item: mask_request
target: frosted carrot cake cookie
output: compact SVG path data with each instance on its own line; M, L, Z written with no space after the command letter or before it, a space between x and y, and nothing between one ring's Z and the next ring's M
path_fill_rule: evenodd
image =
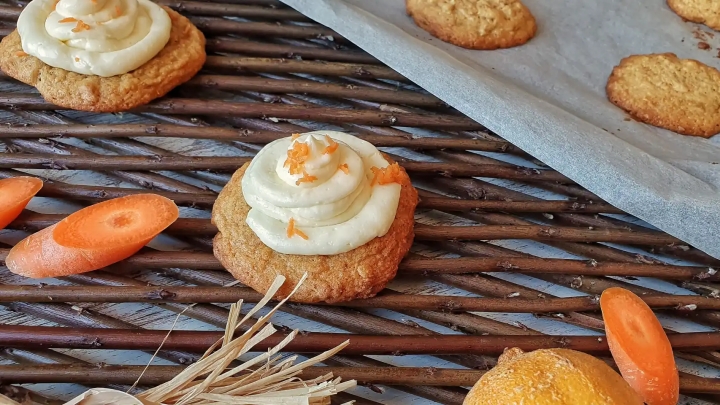
M189 20L172 10L147 0L33 0L24 8L17 22L17 29L0 42L0 69L13 78L37 88L46 100L61 107L85 111L114 112L131 109L164 95L177 86L193 77L202 68L206 57L204 36Z
M414 212L419 198L405 170L387 158L371 144L351 135L330 131L318 131L276 140L262 149L252 161L239 169L219 195L212 212L212 219L219 231L214 240L214 253L226 269L238 280L261 293L267 290L278 274L288 278L279 295L287 295L306 272L309 276L292 299L301 302L336 302L375 296L395 276L399 263L409 250L414 236Z

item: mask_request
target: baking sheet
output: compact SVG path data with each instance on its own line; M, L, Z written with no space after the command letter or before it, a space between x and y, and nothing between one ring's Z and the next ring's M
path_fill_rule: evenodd
M683 136L630 120L627 114L607 101L604 90L608 75L622 58L634 54L672 52L683 58L693 58L714 67L720 66L720 34L706 27L683 21L668 8L664 0L627 1L623 0L524 0L538 21L538 33L529 43L512 49L489 51L466 50L440 41L416 26L406 13L403 0L280 0L288 5L336 31L436 96L614 205L720 259L720 135L710 139ZM703 51L698 45L701 40L711 48Z

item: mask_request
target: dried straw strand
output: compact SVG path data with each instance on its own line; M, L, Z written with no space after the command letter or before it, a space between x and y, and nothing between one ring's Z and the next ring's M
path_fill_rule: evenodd
M281 301L265 315L261 317L241 335L235 336L237 330L272 299L285 282L284 276L278 276L264 297L240 320L241 301L232 305L225 331L222 337L208 348L200 360L183 369L171 380L145 391L136 397L147 403L182 405L186 404L209 405L218 402L232 404L254 404L270 401L279 405L288 404L298 404L301 398L309 404L326 404L329 396L355 386L355 381L341 382L340 378L333 378L332 372L304 381L297 378L303 369L328 359L348 345L348 340L319 355L298 364L294 364L295 357L283 360L275 356L297 336L298 331L293 331L268 351L228 370L228 366L242 355L247 353L259 343L274 335L277 330L268 322L274 314L297 290L306 278L301 279L290 295ZM142 380L143 374L150 368L149 364L138 376L136 383ZM169 331L159 346L159 351L171 335Z

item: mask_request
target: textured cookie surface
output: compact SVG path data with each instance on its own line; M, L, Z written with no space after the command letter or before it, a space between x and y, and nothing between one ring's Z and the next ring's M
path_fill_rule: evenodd
M702 23L713 29L720 31L720 1L716 0L667 0L669 7L677 14L681 17L687 20L698 23Z
M265 293L278 274L288 278L279 293L279 298L287 296L297 284L304 273L308 272L308 278L293 297L292 301L309 303L318 302L337 302L374 296L395 276L399 263L409 250L414 237L414 213L418 200L418 196L405 172L396 217L387 234L353 250L338 255L320 256L288 255L277 253L262 243L245 222L249 208L243 197L241 180L249 163L237 170L219 196L213 208L212 219L219 231L214 240L214 254L226 269L237 279L258 292Z
M0 44L0 69L10 76L29 85L35 86L46 100L61 107L78 110L101 112L116 112L131 109L163 96L175 87L193 77L202 67L206 58L204 36L189 20L169 8L165 8L173 22L170 38L164 49L152 59L137 69L126 74L105 78L97 76L84 75L49 66L33 56L25 55L22 49L20 36L16 30L2 40Z
M417 25L439 39L465 48L485 50L514 47L525 43L535 35L537 28L535 19L526 6L519 0L406 0L406 9Z
M681 134L708 137L720 132L720 71L694 60L680 59L673 54L652 54L650 55L634 55L623 59L619 65L614 68L606 86L607 95L610 101L627 111L635 118L646 123L671 130Z

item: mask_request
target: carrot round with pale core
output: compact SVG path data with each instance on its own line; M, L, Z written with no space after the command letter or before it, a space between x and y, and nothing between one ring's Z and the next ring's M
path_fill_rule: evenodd
M615 287L606 290L601 294L600 304L604 321L608 344L613 357L623 377L648 405L676 405L679 398L679 377L671 345L658 319L648 305L636 295L625 289Z
M20 215L29 202L43 186L42 180L32 177L21 176L0 180L0 229L4 228Z
M178 208L170 199L154 194L138 194L106 201L75 212L56 224L31 235L12 248L6 259L6 265L14 273L33 278L59 277L96 270L110 265L132 256L177 219L179 214Z

